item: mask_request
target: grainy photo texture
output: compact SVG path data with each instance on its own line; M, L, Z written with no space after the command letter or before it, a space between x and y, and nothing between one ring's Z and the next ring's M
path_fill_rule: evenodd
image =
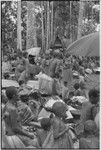
M1 8L1 75L1 83L2 81L1 91L1 148L6 149L49 149L47 148L55 149L99 149L100 142L99 140L100 136L99 132L100 128L100 119L99 115L100 107L100 49L99 45L100 37L100 0L91 0L87 1L82 0L76 1L25 1L17 0L7 1L0 0Z

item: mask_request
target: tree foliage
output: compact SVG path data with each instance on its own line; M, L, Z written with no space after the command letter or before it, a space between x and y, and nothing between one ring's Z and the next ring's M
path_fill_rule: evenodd
M72 36L72 40L75 41L77 38L78 25L79 9L79 2L77 1L72 1L71 6L71 16L70 13L70 1L54 1L53 10L53 32L54 38L58 33L60 37L64 37L69 40L70 38L70 32ZM12 49L14 49L15 52L17 49L17 2L15 1L3 1L1 2L2 8L1 25L2 41L2 49L4 54L8 52ZM82 36L86 35L95 31L96 31L96 28L100 21L99 16L99 10L94 7L95 5L99 5L99 1L93 2L95 1L85 1L84 3L84 7L82 29ZM37 43L39 47L42 46L42 19L41 12L43 12L44 32L45 37L45 41L46 41L47 33L46 31L47 27L47 1L44 1L44 6L42 10L41 1L35 1L34 14L35 14L36 22L35 26L37 27L36 31L37 35L36 36L38 43ZM26 1L22 1L21 8L22 12L21 13L21 18L22 24L21 24L23 28L22 33L22 49L25 50L26 50L26 44L27 28L26 24L27 20L27 5ZM50 2L50 17L51 15L51 0Z

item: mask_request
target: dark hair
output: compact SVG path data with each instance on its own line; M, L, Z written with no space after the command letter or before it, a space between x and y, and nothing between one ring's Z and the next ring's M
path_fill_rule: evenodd
M80 60L79 63L80 67L82 64L82 62Z
M46 129L46 131L50 129L51 125L51 123L50 118L43 118L41 121L41 126L45 131Z
M28 58L30 64L35 64L35 56L29 55Z
M67 81L64 81L64 86L67 86Z
M74 85L74 89L78 90L80 86L79 87L79 83L75 83Z
M14 95L17 95L17 91L16 87L12 86L8 87L6 89L6 95L9 100L13 98Z
M89 95L89 99L92 104L97 104L99 100L99 90L93 88L93 89L90 90L88 94Z
M27 95L20 95L20 100L25 103L27 103L29 99L29 96Z
M24 82L23 80L19 80L18 82L20 86L25 83Z
M35 100L38 100L40 97L41 96L39 92L35 91L31 93L30 92L29 97L30 97Z
M69 96L74 96L74 92L70 91L72 92L69 92Z
M10 76L8 72L5 72L3 76L4 76L4 79L9 79Z

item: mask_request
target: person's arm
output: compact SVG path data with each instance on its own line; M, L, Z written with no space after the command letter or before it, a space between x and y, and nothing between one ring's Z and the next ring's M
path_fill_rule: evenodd
M34 121L28 123L29 127L30 126L36 127L34 128L39 128L40 130L41 126L40 123L36 122L32 122Z
M14 111L13 109L10 113L11 120L12 128L13 132L16 134L18 134L26 136L32 138L34 138L34 135L30 133L22 128L19 121L18 120L18 115L16 111L16 108Z

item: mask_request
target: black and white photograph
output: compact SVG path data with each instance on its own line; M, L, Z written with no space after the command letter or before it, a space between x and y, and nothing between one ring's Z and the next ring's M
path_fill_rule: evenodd
M100 7L101 3L100 0L80 0L76 1L70 0L46 1L32 0L0 0L1 13L1 80L1 149L25 149L29 150L31 149L35 150L40 149L87 149L96 150L100 149L100 74L101 70L100 65Z

